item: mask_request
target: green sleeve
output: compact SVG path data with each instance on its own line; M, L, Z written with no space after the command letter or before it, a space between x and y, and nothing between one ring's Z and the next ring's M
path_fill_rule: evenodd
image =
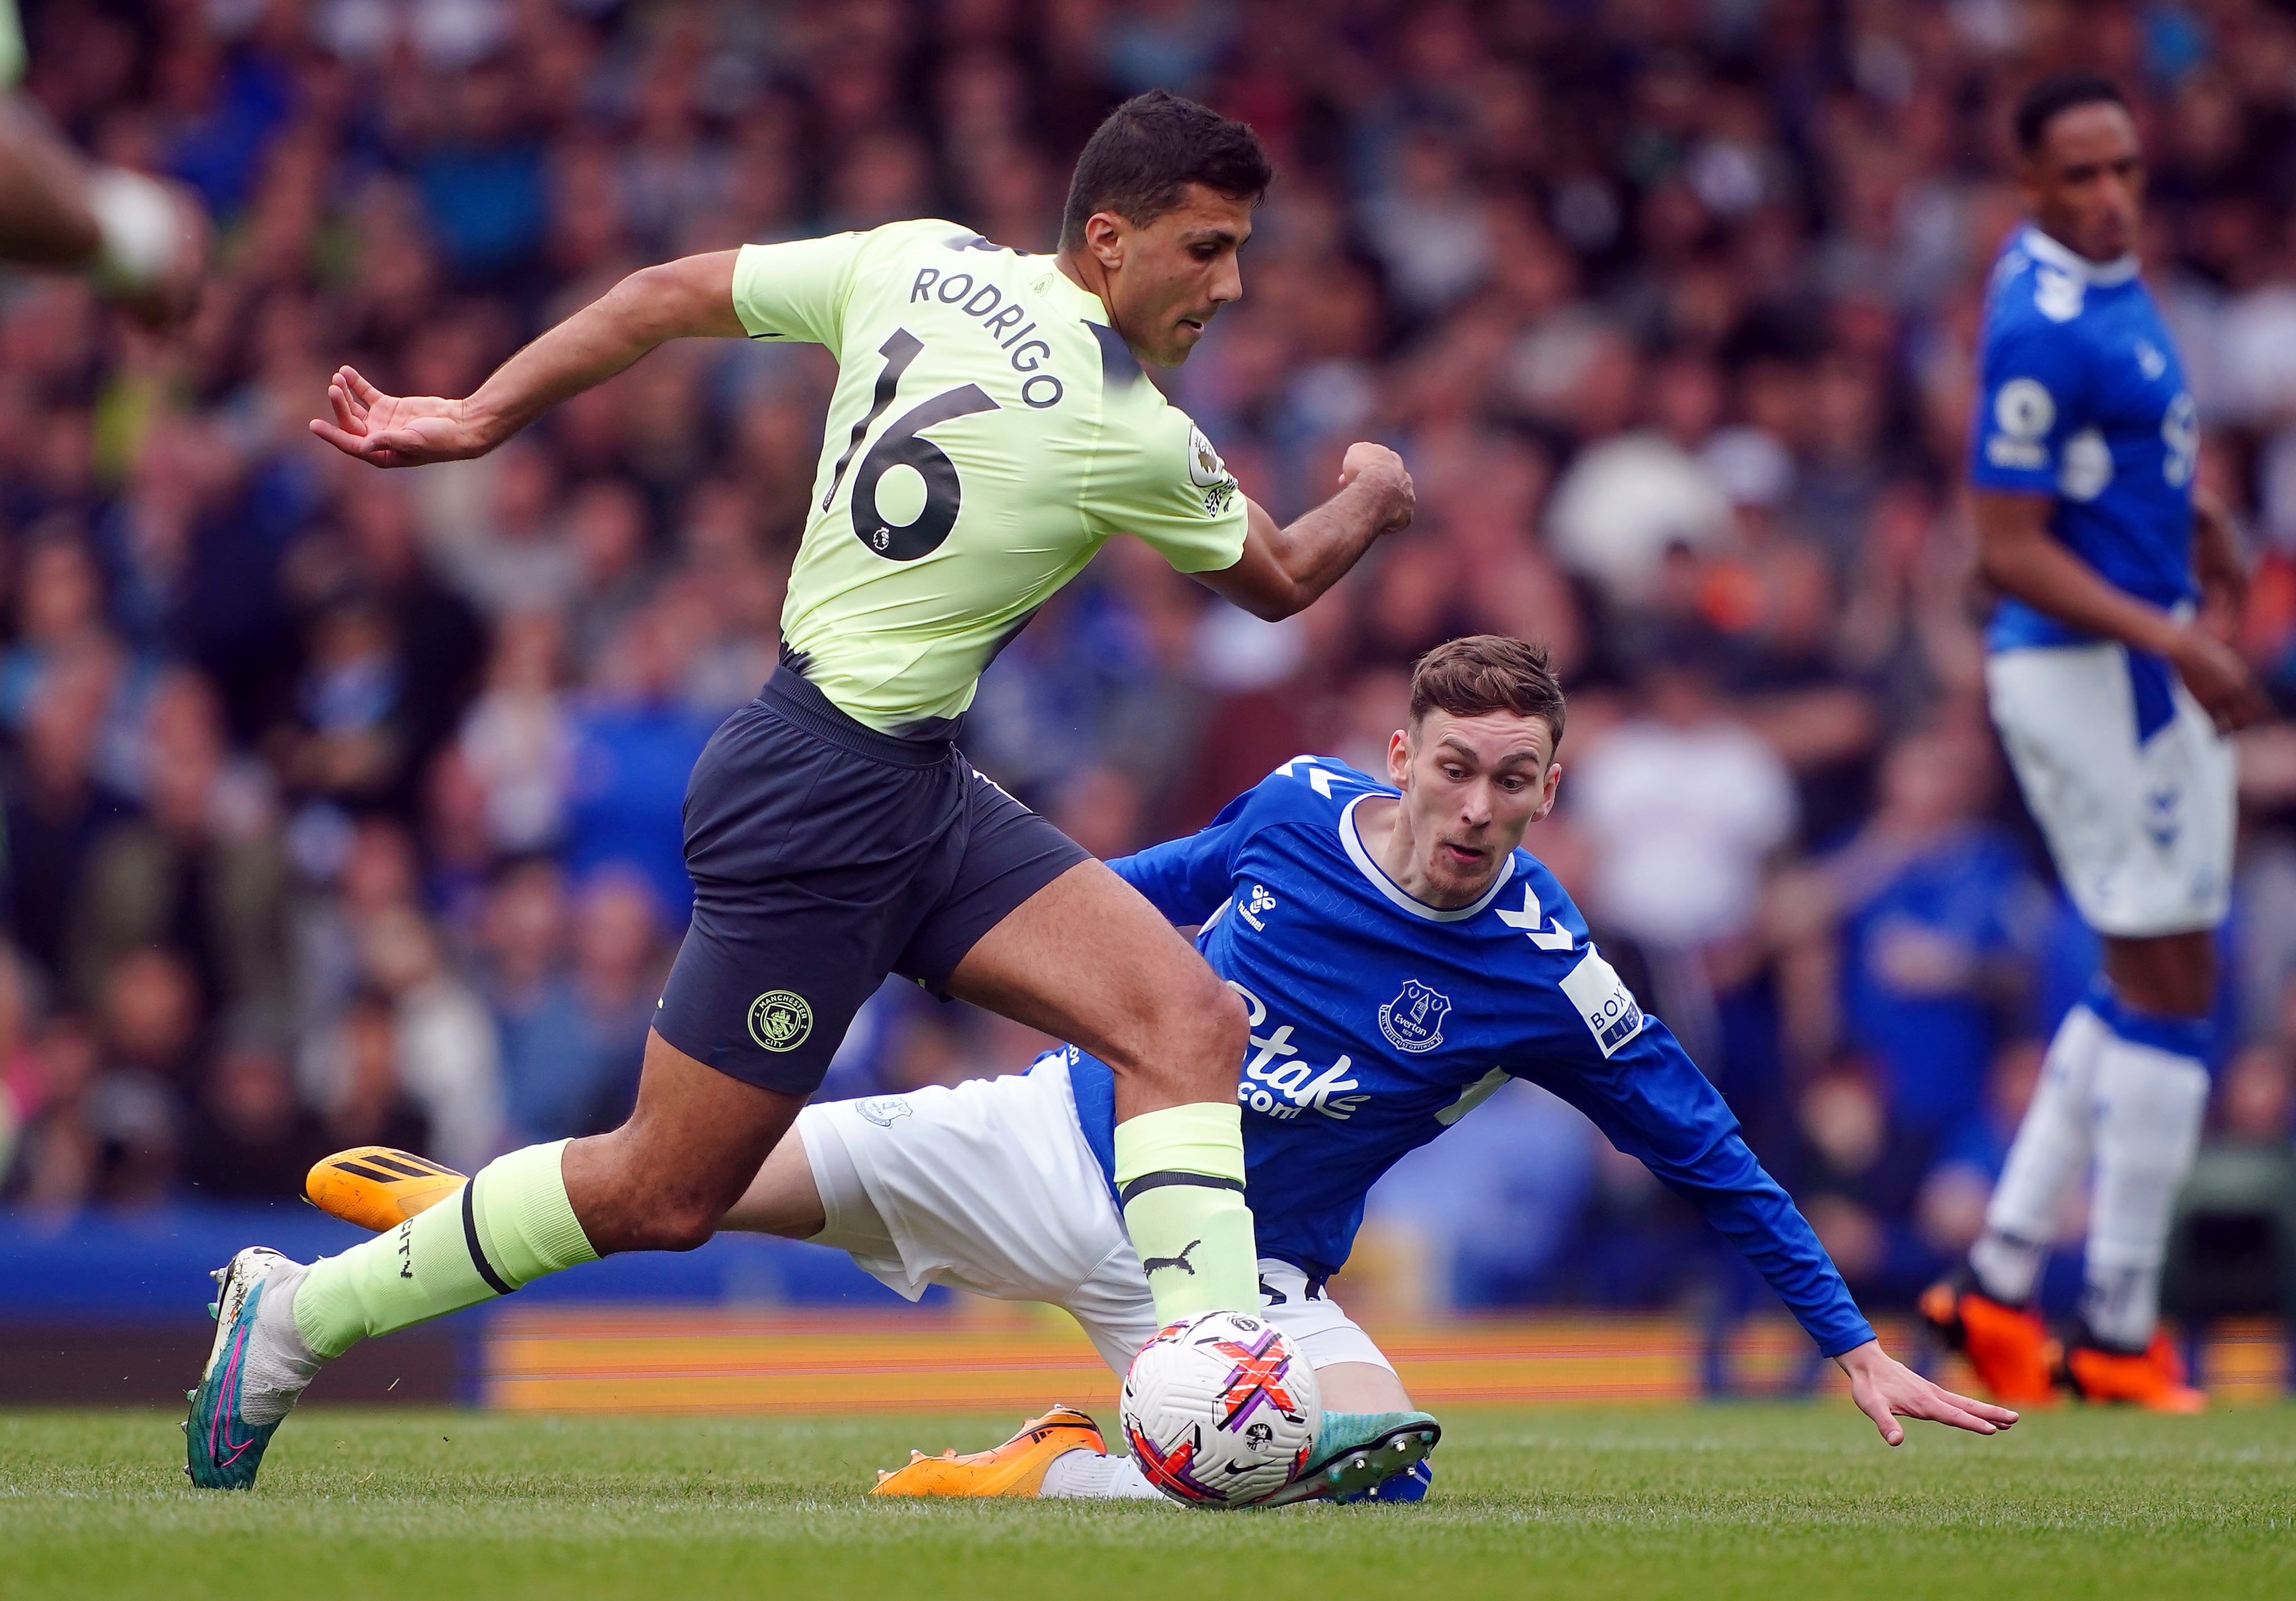
M840 348L845 311L857 265L870 234L849 233L824 238L767 245L745 244L739 251L734 273L733 300L738 316L751 338L789 340Z
M0 0L0 92L14 87L22 78L26 63L26 53L15 0Z
M1122 401L1111 406L1081 507L1090 528L1104 537L1128 532L1141 538L1182 573L1219 571L1234 565L1242 553L1248 521L1247 502L1208 439L1184 413L1166 403L1144 381Z

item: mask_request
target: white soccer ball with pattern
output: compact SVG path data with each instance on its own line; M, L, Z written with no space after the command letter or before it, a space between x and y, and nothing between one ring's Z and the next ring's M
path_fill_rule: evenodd
M1192 1506L1225 1509L1250 1506L1284 1486L1306 1464L1321 1424L1322 1411L1313 1367L1282 1333L1262 1317L1214 1310L1163 1328L1136 1357L1124 1384L1120 1410L1127 1441L1144 1476L1170 1498Z

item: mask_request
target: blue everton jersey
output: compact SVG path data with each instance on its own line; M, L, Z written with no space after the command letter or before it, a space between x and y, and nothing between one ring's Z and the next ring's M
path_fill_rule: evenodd
M1760 1270L1828 1356L1873 1337L1807 1222L1749 1150L1720 1096L1588 941L1586 924L1554 878L1527 852L1515 851L1480 901L1449 911L1419 903L1386 877L1357 837L1354 812L1364 800L1397 792L1330 759L1300 757L1233 802L1207 830L1111 864L1177 925L1200 924L1199 948L1247 1004L1251 1042L1240 1080L1248 1188L1260 1252L1319 1276L1336 1272L1349 1256L1371 1185L1404 1154L1433 1139L1514 1076L1543 1086L1585 1112L1612 1141L1696 1205ZM1112 1170L1112 1077L1103 1063L1070 1047L1080 1121L1104 1169Z
M2192 487L2201 439L2197 412L2168 329L2132 259L2111 264L2092 263L2030 225L2013 238L1996 265L1982 336L1980 390L1972 423L1970 479L1978 489L2047 495L2055 500L2050 527L2056 537L2112 586L2165 610L2195 595L2191 567ZM1995 650L2089 642L2091 637L2006 596L1997 605L1988 639Z

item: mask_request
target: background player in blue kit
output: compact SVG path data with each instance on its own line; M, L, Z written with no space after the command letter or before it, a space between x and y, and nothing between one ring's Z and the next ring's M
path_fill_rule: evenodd
M2030 222L2011 240L1997 266L1987 316L1969 469L1983 574L2002 595L1988 633L1990 710L2069 895L2105 947L2102 973L2059 1030L1965 1273L1924 1295L1924 1314L1966 1352L1998 1398L2021 1403L2046 1399L2060 1375L2081 1394L2183 1410L2202 1405L2154 1326L2171 1206L2194 1154L2208 1098L2216 930L2227 914L2235 812L2232 751L2223 735L2256 717L2261 700L2245 665L2226 643L2244 584L2240 551L2223 511L2194 490L2201 423L2171 338L2137 267L2144 165L2134 120L2112 82L2085 73L2046 79L2027 93L2014 117ZM2084 1298L2061 1365L2031 1302L2061 1196L2095 1161Z

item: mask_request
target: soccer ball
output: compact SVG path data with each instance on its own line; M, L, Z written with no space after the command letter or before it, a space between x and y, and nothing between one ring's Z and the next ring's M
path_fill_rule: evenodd
M1305 1466L1321 1424L1322 1411L1313 1367L1282 1333L1262 1318L1215 1310L1164 1327L1135 1358L1122 1391L1121 1413L1126 1438L1144 1475L1168 1496L1190 1506L1225 1509L1250 1506L1283 1486Z

